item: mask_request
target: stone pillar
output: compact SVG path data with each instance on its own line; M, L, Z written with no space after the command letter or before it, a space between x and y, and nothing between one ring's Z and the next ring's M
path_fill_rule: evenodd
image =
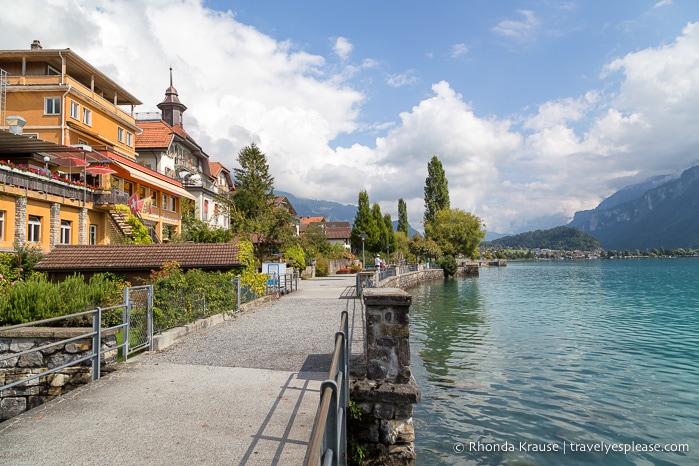
M350 414L349 427L350 448L361 448L364 454L364 465L415 465L414 439L415 435L412 420L413 404L420 402L420 391L410 371L409 312L412 296L401 289L391 288L370 288L363 291L365 311L365 374L351 381L351 400L359 409Z
M27 214L26 210L27 204L27 198L19 195L15 200L15 223L14 242L22 247L26 244L27 234Z
M58 244L60 240L61 224L60 215L61 207L61 203L52 203L50 206L50 226L49 249L51 250Z
M84 245L88 244L88 229L89 231L88 222L88 209L84 207L79 210L78 241L78 245Z

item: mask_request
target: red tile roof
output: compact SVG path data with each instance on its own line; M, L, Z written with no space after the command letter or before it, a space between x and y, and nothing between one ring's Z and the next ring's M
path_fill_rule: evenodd
M139 147L155 148L168 147L173 137L173 129L163 121L137 121L137 126L142 129L142 133L136 135L136 146Z
M238 245L234 243L171 243L167 244L103 245L59 245L45 255L43 259L34 267L38 271L62 271L69 270L78 272L83 271L138 270L149 270L162 268L163 263L170 261L177 261L183 269L195 268L220 270L239 267L243 265L240 260Z
M314 217L304 217L300 218L300 220L301 224L320 223L324 222L325 221L324 217L318 216Z

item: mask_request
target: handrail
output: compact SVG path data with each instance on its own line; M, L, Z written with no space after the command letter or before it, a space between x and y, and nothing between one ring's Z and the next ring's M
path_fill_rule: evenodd
M122 349L124 361L135 347L130 341L129 334L131 301L127 298L130 288L126 287L124 291L124 303L118 305L106 307L97 307L91 310L25 323L4 327L0 327L0 337L6 332L23 328L34 327L78 317L92 316L92 328L84 327L85 333L59 340L55 342L31 348L24 351L0 355L0 362L16 358L57 346L84 339L90 339L92 343L89 353L85 356L70 361L62 365L54 367L4 385L0 385L0 392L79 364L90 360L92 368L92 381L100 379L101 355L120 349ZM124 337L121 344L102 349L101 338L104 332L123 330ZM122 323L109 327L102 327L102 318L106 311L122 309ZM152 285L131 288L149 288L148 314L149 326L148 333L152 336Z
M100 355L123 347L126 353L128 346L128 339L119 345L103 350L101 348L101 336L106 331L117 329L128 325L128 323L123 323L106 329L101 327L101 320L104 310L119 308L123 306L113 306L109 308L102 308L98 307L92 310L21 324L0 328L0 334L12 330L29 327L92 314L93 325L90 331L75 337L63 339L54 343L33 348L19 353L15 353L2 357L0 361L15 358L24 355L37 352L48 347L55 346L81 339L92 339L91 351L88 355L71 361L65 364L52 368L5 385L0 386L0 392L13 387L62 370L68 367L74 366L88 360L92 362L92 381L97 380L100 376Z
M348 312L343 310L341 318L340 331L336 332L335 339L335 347L329 373L329 378L322 382L320 399L315 421L304 464L308 466L326 465L333 466L346 465L347 460L346 455L346 415L349 404L349 376L348 331Z

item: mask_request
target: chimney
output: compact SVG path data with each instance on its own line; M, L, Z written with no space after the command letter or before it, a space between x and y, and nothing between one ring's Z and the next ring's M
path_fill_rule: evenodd
M41 45L39 40L34 40L31 45L31 50L40 50L44 48Z
M26 120L22 116L16 115L11 115L6 118L9 127L9 131L11 134L22 135L23 131L23 128L26 124Z

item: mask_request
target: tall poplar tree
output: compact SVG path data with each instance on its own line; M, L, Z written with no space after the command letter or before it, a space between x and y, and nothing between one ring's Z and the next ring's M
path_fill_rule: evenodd
M442 164L435 154L428 164L428 175L425 182L424 195L425 206L424 221L425 225L433 221L437 213L441 210L449 209L450 205L448 183Z
M407 238L409 235L409 226L406 202L402 198L398 200L398 218L397 231L403 232Z
M366 191L361 191L358 197L358 207L353 224L351 232L350 241L352 247L357 253L361 253L362 249L361 233L367 235L364 246L366 250L370 250L369 247L371 239L377 237L379 233L378 227L373 220L370 207L369 197Z
M390 259L390 252L395 252L397 248L397 243L395 233L393 229L393 222L390 214L384 214L383 220L385 227L385 234L386 234L384 246L383 246L389 256L387 259L387 263Z
M377 235L370 238L370 246L369 248L372 252L377 253L384 251L386 248L386 242L388 238L386 227L380 207L379 203L374 203L371 210L372 222L376 225Z

